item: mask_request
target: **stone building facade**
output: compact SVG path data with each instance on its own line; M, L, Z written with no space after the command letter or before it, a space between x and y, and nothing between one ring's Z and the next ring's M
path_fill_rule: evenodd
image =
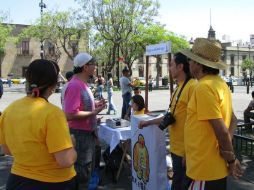
M221 75L226 76L233 75L231 76L240 77L248 76L250 74L242 68L242 62L246 59L254 60L254 49L252 45L251 44L251 35L250 37L250 41L249 43L241 44L239 43L235 45L234 46L232 42L222 43L221 42L222 47L222 51L221 60L225 62L228 66L228 68L224 71L222 71ZM216 40L216 38L215 29L214 31L211 25L210 28L208 32L208 39L215 40Z
M7 42L5 49L5 54L1 57L0 62L0 72L2 78L7 78L8 75L11 74L13 78L24 78L26 70L28 66L32 61L36 59L40 59L41 47L40 40L32 38L22 40L18 45L13 42ZM72 60L69 58L62 48L60 48L58 53L55 52L57 51L55 48L50 42L44 42L44 56L49 59L53 59L54 60L57 55L58 57L58 66L59 64L61 74L65 75L66 72L72 70L73 68ZM24 28L30 25L25 25L15 24L14 29L12 33L13 36L17 36ZM88 48L86 40L80 40L83 42L79 42L79 51L87 51ZM68 47L69 52L75 53L72 47Z
M232 43L222 43L222 59L228 66L227 70L223 73L223 75L228 76L230 75L238 77L248 76L249 75L248 71L243 70L242 67L242 62L246 59L254 60L254 48L253 48L249 45L245 45L238 46L240 45L232 46Z

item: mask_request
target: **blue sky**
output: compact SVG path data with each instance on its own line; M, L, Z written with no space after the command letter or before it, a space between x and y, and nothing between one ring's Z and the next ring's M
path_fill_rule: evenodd
M230 36L231 40L237 40L242 39L245 41L249 41L249 35L254 33L254 26L253 22L254 18L254 0L159 0L161 7L160 6L158 21L165 24L167 29L179 34L186 36L188 40L191 37L206 37L210 24L210 8L212 11L212 25L218 39L220 39L225 34ZM9 12L9 16L12 23L29 24L40 16L40 9L39 4L40 0L0 0L0 10ZM47 10L57 9L58 10L66 10L71 7L76 8L79 6L72 0L44 0L44 2L47 6Z

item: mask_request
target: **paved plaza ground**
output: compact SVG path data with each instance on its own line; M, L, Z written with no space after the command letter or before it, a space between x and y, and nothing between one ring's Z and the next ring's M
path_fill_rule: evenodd
M245 170L244 176L240 180L236 180L229 178L228 186L228 190L249 190L254 189L254 160L247 157L243 157L243 163ZM103 175L102 184L99 189L110 190L131 190L131 171L126 166L122 172L119 180L117 184L113 184L109 176L103 172L102 173ZM246 87L240 86L236 86L233 95L232 93L233 101L233 107L237 117L241 120L243 119L243 111L247 106L251 98L251 91L254 90L254 86L250 88L250 94L246 94ZM167 110L169 103L169 90L155 90L149 93L149 110ZM3 96L0 100L0 110L5 109L9 104L15 100L25 96L24 85L14 85L10 88L6 87L4 88L5 92ZM4 157L0 157L0 190L5 190L5 183L9 173L10 168L12 161L11 157L6 156ZM114 92L113 99L118 111L116 116L120 116L121 112L121 108L122 102L121 93L118 91ZM55 92L49 99L50 102L60 107L60 94ZM106 110L100 114L104 120L109 117L117 117L112 115L106 115ZM103 97L107 97L105 92ZM142 92L143 97L145 92Z

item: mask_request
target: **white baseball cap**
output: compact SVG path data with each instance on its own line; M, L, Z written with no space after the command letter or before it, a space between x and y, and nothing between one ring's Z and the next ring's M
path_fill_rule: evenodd
M82 67L93 59L93 58L90 54L82 52L82 53L77 54L74 59L74 67Z

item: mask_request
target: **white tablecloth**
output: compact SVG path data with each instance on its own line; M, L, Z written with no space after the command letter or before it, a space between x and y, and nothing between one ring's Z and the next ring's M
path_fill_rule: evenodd
M115 128L111 128L106 125L106 123L102 123L99 128L98 134L99 138L104 140L110 147L110 154L120 142L122 140L132 139L131 138L131 127Z

